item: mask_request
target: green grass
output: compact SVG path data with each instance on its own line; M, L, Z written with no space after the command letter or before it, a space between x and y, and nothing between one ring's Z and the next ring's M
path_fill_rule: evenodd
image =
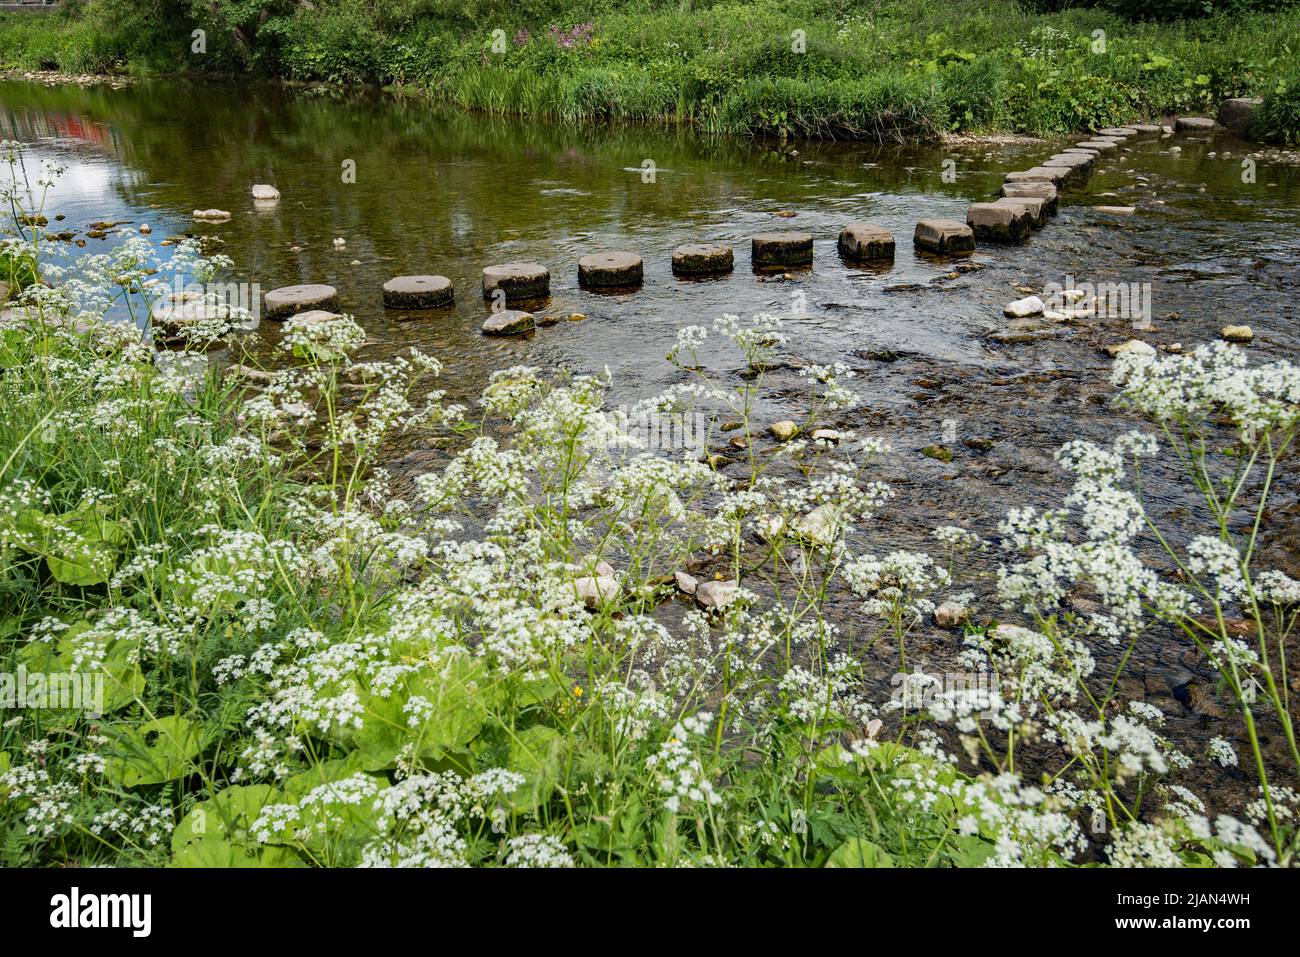
M1225 97L1274 93L1299 53L1300 8L1223 14L1195 20L1158 23L1132 22L1102 8L1039 12L1013 2L902 0L865 6L840 0L746 1L595 0L564 5L538 0L513 5L493 0L410 0L376 11L360 0L326 0L310 10L251 0L237 6L243 20L215 5L158 0L142 6L118 0L93 0L57 16L0 15L0 65L14 68L56 67L69 72L129 71L260 72L298 81L405 85L474 109L571 120L626 120L688 124L715 132L886 139L931 137L944 130L1054 134L1167 113L1211 110ZM1269 136L1284 140L1296 134L1293 112ZM194 28L206 29L206 51L191 53ZM259 28L245 14L263 6L270 12ZM235 21L243 23L247 43L232 39ZM563 39L579 24L591 24L570 43Z

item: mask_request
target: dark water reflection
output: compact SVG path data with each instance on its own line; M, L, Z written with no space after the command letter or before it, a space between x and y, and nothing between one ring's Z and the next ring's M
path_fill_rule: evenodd
M1137 336L1157 346L1206 342L1225 324L1247 323L1256 333L1252 357L1295 357L1300 276L1300 177L1294 167L1259 165L1254 184L1241 181L1244 144L1225 138L1148 139L1102 162L1087 184L1064 191L1059 216L1023 247L982 246L972 260L984 268L965 274L913 254L909 236L918 217L964 218L967 203L992 197L1008 169L1024 168L1059 148L1059 144L922 148L810 143L793 152L745 141L711 142L683 132L622 128L582 129L447 113L422 102L384 96L292 93L275 88L152 83L123 90L0 83L0 136L24 140L70 167L48 213L64 213L63 229L82 230L95 219L149 222L153 240L195 230L192 209L230 209L232 220L196 230L222 239L239 279L269 288L299 282L329 282L372 338L373 357L419 345L444 359L453 396L473 396L491 370L520 362L615 374L614 403L630 401L678 380L664 357L678 328L726 314L788 314L789 356L797 362L848 362L864 404L835 423L888 439L897 451L880 476L896 485L897 501L865 535L867 548L921 546L934 525L956 522L989 534L1010 505L1059 503L1065 484L1049 456L1076 436L1105 441L1131 426L1107 407L1109 361L1099 348L1136 334L1124 320L1095 320L1005 340L1002 306L1027 288L1068 281L1150 283L1155 324ZM550 313L587 315L513 341L485 339L477 331L487 311L478 291L481 267L506 260L537 260L553 271ZM814 233L815 265L788 281L763 281L749 270L749 235L788 227ZM440 273L454 280L458 299L453 309L405 318L382 310L379 287L390 277L410 273ZM577 288L576 260L587 251L629 249L645 258L645 288L632 295L596 295ZM1169 685L1186 678L1185 649L1167 635L1152 634L1139 650L1131 692L1180 710ZM900 241L892 270L848 269L834 251L840 226L858 218L885 224ZM671 277L670 250L691 241L735 244L737 271L722 280L689 283ZM1294 481L1286 481L1268 523L1267 559L1300 577ZM803 414L806 398L793 367L774 370L759 421ZM1157 510L1186 535L1193 504L1158 464L1147 480ZM953 654L954 638L935 634L918 639L932 666ZM271 211L255 210L248 187L276 184L284 199ZM1173 715L1189 735L1206 733L1201 717L1182 709ZM949 464L919 453L938 441L953 450ZM1106 216L1093 205L1136 205L1132 217ZM720 370L739 372L734 357L711 356ZM356 183L343 183L344 162L355 162ZM962 444L975 437L993 441L985 451ZM956 160L956 182L943 178L947 159ZM643 181L646 161L655 165L654 182Z

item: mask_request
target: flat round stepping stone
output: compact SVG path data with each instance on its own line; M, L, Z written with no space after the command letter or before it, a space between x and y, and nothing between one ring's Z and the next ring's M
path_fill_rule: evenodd
M416 275L414 276L399 276L383 283L383 303L386 308L397 309L430 309L450 305L454 300L454 291L452 282L446 277L435 275Z
M532 330L535 326L534 316L529 312L518 310L505 309L493 313L482 325L481 330L485 335L500 336L507 336L520 334Z
M672 270L675 276L701 276L725 274L732 271L734 266L733 250L731 246L720 244L686 244L675 248L672 257Z
M174 332L201 322L212 322L228 320L232 312L227 304L199 299L187 301L160 301L153 306L150 314L153 325L160 330Z
M807 266L813 262L813 239L811 233L791 231L763 233L752 237L752 264L754 268L790 267Z
M1075 147L1094 150L1102 154L1114 152L1118 149L1118 145L1115 141L1107 139L1093 139L1079 142Z
M1131 128L1136 131L1139 135L1152 135L1161 133L1163 129L1162 125L1154 124L1133 124Z
M1020 243L1026 239L1033 227L1033 221L1028 210L1024 206L1005 205L1000 201L993 203L975 203L968 207L967 222L977 241L1009 242Z
M1101 157L1101 150L1078 146L1063 149L1059 155L1082 155L1090 157L1095 160Z
M1175 122L1175 131L1200 131L1202 132L1213 130L1217 124L1215 120L1208 117L1188 116L1186 117L1178 117Z
M890 231L882 226L867 222L854 222L846 225L841 231L838 241L838 250L845 259L856 262L882 262L893 261L895 254L895 240Z
M1042 200L1043 205L1043 211L1045 215L1055 215L1057 211L1058 191L1053 184L1045 182L1032 183L1006 183L1001 187L1000 196L1007 198L1030 198Z
M543 298L549 294L550 273L546 267L540 264L529 262L509 262L485 267L482 274L482 285L484 298L491 299L499 289L505 294L506 300Z
M628 252L606 252L586 255L579 260L579 285L584 288L593 289L627 288L640 285L643 280L643 264L641 256Z
M1111 127L1097 130L1096 133L1100 136L1129 138L1137 135L1138 131L1130 127Z
M926 219L918 221L914 234L914 245L918 248L941 255L973 251L975 247L975 236L970 226L953 220L943 219Z
M283 319L298 313L316 309L328 310L337 308L337 290L332 286L324 284L299 284L274 289L264 294L264 316L269 319Z

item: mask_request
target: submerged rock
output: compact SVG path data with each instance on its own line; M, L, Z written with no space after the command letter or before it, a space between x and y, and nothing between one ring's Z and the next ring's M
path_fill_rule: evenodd
M251 195L254 200L260 202L276 202L282 197L278 189L271 185L265 184L256 184L251 187Z
M528 331L534 328L535 324L534 316L527 311L506 309L493 313L482 325L481 330L485 335L504 336L520 334Z
M769 425L769 432L778 440L782 442L786 442L794 438L798 431L798 427L795 422L788 420L783 420Z
M969 621L969 610L963 605L955 601L949 600L940 604L933 613L934 622L939 628L950 629L960 628Z

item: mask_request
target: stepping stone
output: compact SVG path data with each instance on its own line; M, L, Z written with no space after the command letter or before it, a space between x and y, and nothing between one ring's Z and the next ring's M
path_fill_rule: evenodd
M164 300L155 304L150 313L152 323L158 329L168 331L178 331L186 327L202 322L228 320L230 316L230 307L223 303L200 300L194 301L169 302Z
M752 238L751 262L754 268L788 267L809 266L813 260L813 238L809 232L775 232L759 234Z
M1087 156L1095 160L1101 157L1101 151L1094 149L1083 147L1071 147L1062 150L1060 155L1082 155Z
M895 254L895 241L890 231L881 226L867 222L854 222L846 225L841 231L838 241L838 250L845 259L855 262L870 262L893 261Z
M1130 138L1136 136L1138 132L1136 129L1129 127L1113 127L1096 130L1096 134L1103 137Z
M1043 210L1048 215L1055 215L1057 211L1057 203L1058 195L1056 187L1052 183L1040 182L1026 182L1022 183L1006 183L1001 187L1000 196L1007 198L1035 198L1043 201Z
M450 305L454 299L453 283L446 277L434 275L418 275L416 276L399 276L383 283L383 303L386 308L397 309L430 309Z
M504 293L507 301L514 299L530 299L543 298L549 294L550 272L545 266L530 262L509 262L485 267L482 273L483 298L492 299L498 289Z
M1092 155L1091 151L1077 152L1063 152L1052 155L1040 165L1051 165L1055 163L1065 163L1069 165L1090 169L1096 158Z
M1099 205L1092 207L1093 211L1110 215L1127 216L1132 215L1136 212L1136 208L1132 206Z
M1259 98L1243 98L1227 98L1220 106L1218 113L1218 123L1236 135L1241 136L1247 132L1254 110L1261 106L1263 101Z
M734 266L733 250L731 246L720 244L686 244L675 248L672 257L672 270L675 276L698 276L719 275L731 272Z
M298 284L271 290L264 295L264 316L269 319L283 319L298 313L316 309L329 310L338 308L337 293L335 287L324 284Z
M1070 169L1062 167L1050 167L1038 166L1024 171L1015 171L1006 174L1005 181L1009 183L1020 182L1048 182L1059 187L1072 177Z
M943 219L924 219L916 224L914 235L914 245L923 250L942 255L969 252L975 250L975 235L970 226L953 220Z
M1012 242L1018 243L1023 241L1029 234L1033 227L1033 222L1028 209L1022 206L1011 206L998 203L975 203L968 207L967 222L971 228L977 241Z
M640 256L629 252L608 252L585 255L579 261L579 283L582 288L593 289L624 288L639 286L643 280L643 263Z
M483 334L494 336L507 336L520 334L532 330L535 326L535 321L533 315L526 311L506 309L493 313L482 325L481 330Z
M1032 228L1037 229L1045 225L1048 215L1045 207L1047 202L1041 198L1025 197L1004 197L994 201L993 205L1004 205L1026 210L1030 216Z
M1048 168L1062 168L1067 170L1069 177L1067 181L1079 181L1087 178L1090 171L1091 159L1085 156L1075 155L1059 155L1051 157L1043 161L1042 166Z
M1217 126L1216 121L1208 117L1189 116L1185 117L1178 117L1175 122L1175 130L1180 132L1187 131L1195 131L1204 132L1212 130Z
M1139 135L1152 135L1162 133L1163 127L1157 124L1133 124L1131 128L1136 131Z
M1077 148L1091 149L1103 154L1114 152L1118 149L1118 144L1111 140L1090 139L1075 144Z

